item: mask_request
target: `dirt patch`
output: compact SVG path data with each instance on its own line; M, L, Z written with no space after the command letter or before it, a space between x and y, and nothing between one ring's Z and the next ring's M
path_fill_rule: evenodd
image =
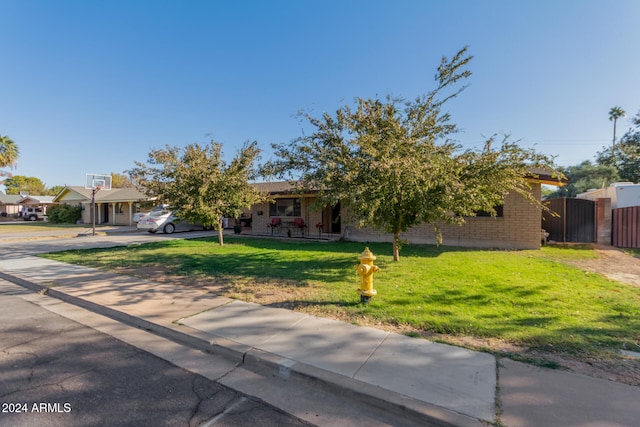
M434 341L492 353L498 357L504 357L548 367L555 367L573 372L632 385L640 387L640 359L615 354L599 356L567 354L529 349L498 339L438 334L402 325L393 325L374 321L364 317L355 319L339 313L329 313L320 310L315 306L299 302L314 292L314 288L281 283L267 279L257 282L238 278L220 278L171 275L164 266L153 265L144 267L130 268L118 268L115 272L143 278L162 284L169 284L201 289L213 294L230 297L263 305L288 309L305 313L417 337L421 337ZM597 248L599 258L572 263L580 268L599 274L634 287L640 287L640 259L616 249Z
M595 249L599 255L598 259L594 259L585 261L575 262L573 264L585 270L596 273L602 274L612 280L618 281L636 287L640 287L640 259L634 256L617 249L609 247L599 247Z

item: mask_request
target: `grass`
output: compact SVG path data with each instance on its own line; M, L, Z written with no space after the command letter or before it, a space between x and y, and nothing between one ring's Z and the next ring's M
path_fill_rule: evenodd
M229 238L223 247L218 246L213 238L190 240L175 240L117 248L86 251L72 251L48 254L48 258L107 269L119 267L136 268L158 265L171 274L210 278L231 283L229 296L250 300L260 293L271 292L293 295L288 302L295 308L358 323L404 326L414 330L480 338L494 338L535 349L575 354L583 353L594 354L617 349L640 350L640 289L619 283L574 267L571 262L598 258L598 253L587 247L545 247L538 251L497 251L415 245L408 245L402 249L400 262L393 262L390 244L373 243L368 246L377 256L376 264L381 267L373 282L378 294L368 305L361 305L357 294L358 278L354 268L358 255L364 248L364 244L343 242L327 243L241 238Z
M22 222L14 221L9 222L0 222L0 234L17 234L29 232L44 231L49 231L64 230L76 228L87 227L87 225L65 224L54 224L47 222L34 222L26 221Z
M624 249L624 252L630 255L634 256L638 258L640 258L640 249Z

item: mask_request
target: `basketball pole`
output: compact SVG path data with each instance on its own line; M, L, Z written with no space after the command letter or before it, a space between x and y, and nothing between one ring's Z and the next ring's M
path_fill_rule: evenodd
M95 196L96 192L100 190L100 189L99 185L98 187L93 187L92 190L91 208L92 212L92 236L95 236L96 213L95 208Z

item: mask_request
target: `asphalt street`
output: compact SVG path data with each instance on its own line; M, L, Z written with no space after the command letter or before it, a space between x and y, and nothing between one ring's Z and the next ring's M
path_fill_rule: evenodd
M0 294L0 402L0 426L14 427L83 426L223 426L302 426L307 424L269 405L174 365L166 361L105 334L56 314L21 298L22 291L7 291L6 286Z

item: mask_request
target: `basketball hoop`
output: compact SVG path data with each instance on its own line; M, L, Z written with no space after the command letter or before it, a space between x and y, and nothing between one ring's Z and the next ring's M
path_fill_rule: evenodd
M96 193L102 190L106 191L111 189L112 178L110 175L100 174L89 174L89 173L85 175L85 189L91 190L91 207L92 229L92 235L95 236L95 230L96 208L95 197Z

